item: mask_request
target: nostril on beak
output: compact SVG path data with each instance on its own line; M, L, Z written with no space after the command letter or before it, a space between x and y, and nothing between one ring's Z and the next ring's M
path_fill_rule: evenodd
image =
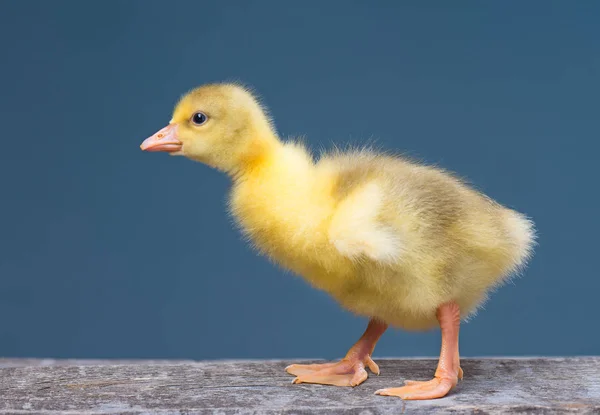
M169 125L145 140L140 146L143 151L160 151L173 152L181 150L182 144L177 138L177 125Z

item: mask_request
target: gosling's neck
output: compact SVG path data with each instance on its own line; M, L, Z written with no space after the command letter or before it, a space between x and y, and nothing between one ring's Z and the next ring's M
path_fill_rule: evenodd
M236 157L235 163L227 170L227 174L233 179L234 183L240 180L244 180L252 177L275 163L284 145L276 135L272 134L261 135L250 141L242 153Z
M260 251L279 261L283 261L286 266L303 275L308 272L298 264L318 262L318 258L309 259L316 252L323 252L328 248L327 235L324 227L332 211L331 201L326 188L328 180L321 181L314 163L307 152L298 145L279 143L260 159L256 159L256 164L235 178L229 201L229 210L242 232L248 236ZM295 261L301 257L302 261Z
M287 186L295 186L302 183L309 184L314 179L315 171L315 164L309 151L301 144L294 142L283 142L276 134L263 134L252 141L248 149L240 158L240 162L236 163L235 167L228 172L233 179L234 183L245 181L267 181L271 179L277 179L282 185L288 180Z
M319 175L314 162L309 152L302 146L296 143L286 143L274 138L256 142L257 151L233 176L233 184L231 201L233 210L243 217L257 215L277 221L279 219L288 223L290 217L298 216L304 218L303 227L308 223L317 224L326 217L329 201L327 187L331 183L319 179Z

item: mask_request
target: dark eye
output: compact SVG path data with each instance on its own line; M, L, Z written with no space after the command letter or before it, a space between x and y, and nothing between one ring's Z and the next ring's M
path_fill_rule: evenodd
M207 116L204 113L198 112L192 116L191 121L196 125L200 125L204 124L207 120Z

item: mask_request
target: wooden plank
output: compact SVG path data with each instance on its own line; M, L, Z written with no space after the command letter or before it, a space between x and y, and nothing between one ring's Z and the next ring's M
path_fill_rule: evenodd
M144 413L169 414L310 414L414 414L433 413L437 414L474 413L480 414L539 413L573 413L600 414L600 357L580 357L576 358L506 358L462 359L465 378L450 395L442 399L427 401L403 401L397 398L377 396L372 393L377 389L401 385L405 379L427 379L432 376L437 361L433 359L377 359L381 369L381 376L371 375L366 382L355 388L342 388L310 384L291 385L292 376L284 372L284 368L290 361L71 361L0 359L0 414L140 414Z

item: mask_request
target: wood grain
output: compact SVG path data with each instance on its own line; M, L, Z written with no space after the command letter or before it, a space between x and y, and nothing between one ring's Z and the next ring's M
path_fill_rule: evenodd
M537 414L573 413L600 414L600 357L581 357L577 358L506 358L462 359L465 378L448 397L430 401L403 401L397 398L377 396L372 393L377 389L401 385L405 379L429 379L435 370L436 359L376 359L381 369L381 376L371 375L366 382L355 388L342 388L309 384L291 385L292 377L283 370L292 361L99 361L15 359L0 359L0 414L246 414L415 414L455 414L459 413L496 414L530 413Z

